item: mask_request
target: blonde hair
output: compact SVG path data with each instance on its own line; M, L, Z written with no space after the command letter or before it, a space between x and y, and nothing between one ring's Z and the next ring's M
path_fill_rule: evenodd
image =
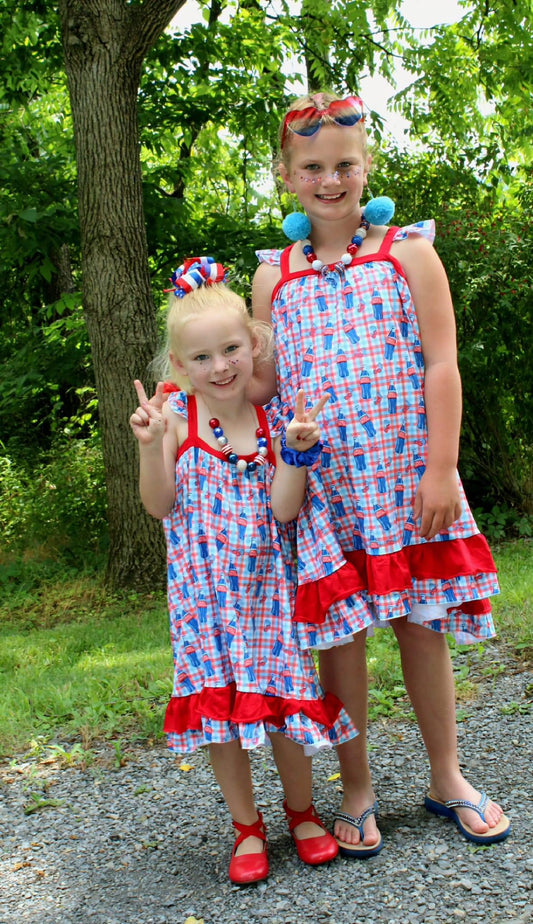
M281 121L278 132L279 161L288 167L290 162L290 130L287 134L284 145L282 145L282 139L286 117L290 112L302 110L310 107L314 107L319 110L326 110L333 101L341 101L345 97L327 91L304 95L298 98L288 107ZM357 131L360 136L362 152L365 163L368 157L368 138L363 119L350 128ZM335 120L329 113L325 112L322 125L336 125Z
M172 382L188 394L192 391L188 377L181 375L170 361L170 353L180 357L181 349L181 332L187 323L214 309L221 311L233 311L238 315L249 334L252 342L258 344L260 348L258 356L254 358L254 366L269 360L273 357L273 336L271 327L266 323L253 318L249 312L244 299L224 283L216 283L208 285L202 285L180 298L171 293L169 297L166 321L166 345L151 365L156 378Z

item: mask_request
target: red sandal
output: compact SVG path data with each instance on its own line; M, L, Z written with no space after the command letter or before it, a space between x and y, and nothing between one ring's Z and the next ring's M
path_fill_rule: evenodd
M338 855L338 845L334 837L326 830L317 813L315 807L311 804L308 809L302 812L297 812L289 808L285 800L283 806L287 819L290 832L294 840L299 858L304 862L310 865L318 865L330 861ZM323 829L325 834L313 837L300 839L294 834L294 829L304 822L312 822Z
M261 813L258 811L258 820L252 825L244 825L233 820L232 825L240 832L235 841L229 868L229 879L236 884L244 884L256 882L266 878L269 871L269 866L266 848L266 831ZM264 848L262 853L243 854L236 856L236 850L241 843L251 835L264 841Z

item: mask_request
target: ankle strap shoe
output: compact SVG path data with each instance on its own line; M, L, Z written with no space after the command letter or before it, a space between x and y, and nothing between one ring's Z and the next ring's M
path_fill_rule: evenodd
M269 872L269 866L266 848L266 830L261 813L258 811L258 820L252 825L244 825L232 819L232 823L239 833L235 841L229 868L229 879L236 884L246 884L255 882L265 879ZM251 835L264 841L263 851L259 853L241 854L236 857L236 850L243 841Z
M299 858L304 862L310 865L319 865L335 858L338 853L338 845L335 839L325 828L319 817L313 803L304 812L298 812L290 809L285 800L283 807L287 818L289 829L294 841ZM321 827L324 833L315 837L303 838L298 838L295 833L295 829L304 822L311 822Z

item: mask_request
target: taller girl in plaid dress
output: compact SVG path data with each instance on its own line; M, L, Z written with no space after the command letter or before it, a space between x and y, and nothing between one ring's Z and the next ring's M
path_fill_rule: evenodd
M262 402L278 391L281 416L290 419L290 395L293 387L331 395L321 421L323 448L319 462L309 471L306 500L297 519L298 585L295 618L304 645L320 648L320 675L325 688L339 696L362 734L338 748L345 796L335 826L342 853L359 858L377 854L382 844L375 817L377 808L368 765L365 738L367 715L366 628L390 623L399 641L405 680L429 755L432 775L426 808L454 819L464 835L488 844L509 834L509 823L498 806L479 793L462 777L457 756L453 675L445 634L450 631L460 643L488 639L495 633L488 598L499 590L493 558L473 519L456 470L461 412L453 309L444 269L431 245L434 233L432 221L397 229L369 223L360 203L370 164L361 100L321 94L299 100L284 118L280 134L282 178L308 213L293 220L303 239L283 251L261 251L254 283L254 316L273 323L277 369L260 375L254 397Z
M270 739L286 799L284 807L300 859L314 865L331 860L339 850L333 837L325 831L312 804L311 752L354 737L356 730L335 695L322 693L310 651L301 650L291 618L294 602L292 547L274 517L286 522L296 517L305 492L306 469L320 453L319 429L315 419L328 397L323 398L307 413L303 391L297 394L294 419L283 434L271 432L264 410L249 403L246 393L255 365L270 344L271 329L250 318L243 300L224 285L225 270L210 258L189 261L173 275L175 287L168 316L168 353L174 380L187 390L172 392L165 402L162 383L149 403L140 382L135 382L140 404L130 421L140 446L140 494L149 514L164 519L168 552L168 592L175 681L164 725L170 748L185 753L207 744L214 771L238 832L228 874L235 883L255 882L268 874L264 824L254 804L248 751Z

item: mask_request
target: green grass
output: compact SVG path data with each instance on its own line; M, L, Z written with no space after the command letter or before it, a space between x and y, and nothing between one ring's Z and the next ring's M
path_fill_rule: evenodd
M153 741L160 736L165 707L171 692L172 666L165 595L107 594L99 570L80 574L51 563L17 562L0 563L0 688L0 756L4 758L29 749L61 753L64 761L85 756L96 740L111 739L119 749L121 741ZM500 639L497 646L518 662L530 655L533 648L532 613L533 601L533 541L523 540L496 547L495 556L500 572L502 595L494 600L494 613ZM378 631L367 643L371 679L370 718L394 715L406 698L394 633ZM489 655L486 646L473 646L466 652L452 645L458 698L467 701L475 692L474 672L495 677L502 668L499 658Z
M493 599L493 610L495 622L503 643L511 647L517 655L521 653L526 657L531 657L533 650L533 540L521 540L504 544L494 549L494 555L499 571L499 580L502 594Z
M37 585L22 581L8 592L0 609L0 682L4 691L0 700L0 755L5 756L18 750L52 741L57 736L81 742L86 749L98 738L151 739L161 734L162 715L171 692L172 660L169 639L165 595L107 595L100 577L93 575L62 575ZM6 572L0 568L0 580Z

